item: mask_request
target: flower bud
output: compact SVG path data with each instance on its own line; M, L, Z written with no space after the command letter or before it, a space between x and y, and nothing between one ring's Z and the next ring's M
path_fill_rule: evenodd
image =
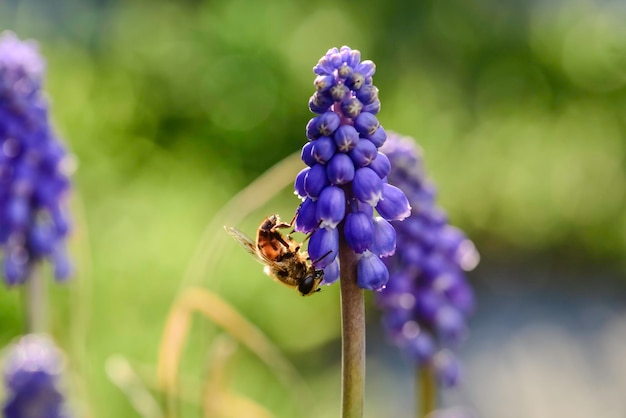
M355 175L353 182L353 192L355 197L361 201L369 204L372 206L376 206L379 202L382 196L383 190L383 185L382 181L374 171L366 167L357 169Z
M382 189L382 197L376 206L376 209L382 217L388 220L402 220L409 216L411 212L411 208L405 194L398 188L389 184L383 184Z
M361 212L357 212L353 213L348 213L344 226L344 232L347 244L355 253L362 253L370 247L373 241L374 229L371 217Z
M357 281L360 288L377 291L382 290L388 281L389 275L387 268L378 256L369 251L365 251L359 259L357 266Z
M314 231L309 240L308 253L313 265L317 268L325 268L334 261L338 253L339 243L338 230L335 228L322 227Z
M338 187L334 186L327 186L321 193L317 202L316 218L320 227L326 227L335 228L343 219L345 214L346 200L344 191Z
M355 171L354 164L348 155L341 153L336 153L327 164L327 176L331 184L339 185L348 183L354 179Z

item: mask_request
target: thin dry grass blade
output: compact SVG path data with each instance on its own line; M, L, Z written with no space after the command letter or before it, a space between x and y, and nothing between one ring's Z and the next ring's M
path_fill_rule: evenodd
M124 393L135 410L142 418L163 418L163 414L157 402L138 376L129 361L124 357L120 355L115 355L108 358L105 365L106 372L110 380Z
M168 416L176 417L174 394L178 392L177 381L179 366L189 330L193 313L198 312L220 327L236 340L258 356L276 375L283 384L293 392L299 406L306 412L312 404L312 396L304 381L290 362L284 357L280 351L260 330L247 320L235 309L216 295L204 289L198 288L190 288L177 299L168 317L160 347L157 372L160 389L166 394Z
M214 343L208 359L208 374L202 396L203 410L205 418L225 417L272 418L273 416L268 410L257 403L243 396L238 395L229 391L229 367L231 364L231 360L237 348L237 344L231 338L226 335L221 335Z
M288 156L274 165L229 200L215 215L206 227L183 276L180 286L181 291L190 285L199 283L202 277L210 277L209 270L213 265L211 261L220 259L224 249L220 244L225 237L222 230L224 225L235 225L240 223L252 212L266 204L282 189L293 182L297 173L302 169L302 163L299 152Z

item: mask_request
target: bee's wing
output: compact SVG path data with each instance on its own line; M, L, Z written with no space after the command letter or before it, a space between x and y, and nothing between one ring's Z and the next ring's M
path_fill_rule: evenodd
M225 226L224 229L250 254L258 261L263 264L266 264L266 260L265 260L258 254L255 243L245 234L237 229L229 226Z

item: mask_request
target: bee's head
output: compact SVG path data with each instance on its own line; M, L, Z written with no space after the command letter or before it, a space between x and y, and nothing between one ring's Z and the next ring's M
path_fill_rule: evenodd
M324 272L320 269L315 269L302 280L298 285L298 290L302 296L309 296L320 290L319 286L323 278Z

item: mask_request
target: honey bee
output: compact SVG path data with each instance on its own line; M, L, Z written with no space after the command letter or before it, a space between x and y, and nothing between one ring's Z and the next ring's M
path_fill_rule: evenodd
M235 228L226 226L225 230L258 261L264 265L264 272L271 277L289 287L296 288L302 296L309 296L320 290L319 286L323 278L324 271L314 267L306 252L301 250L302 244L293 240L290 235L283 235L278 229L289 228L294 224L281 222L278 215L274 214L263 220L257 231L256 243L242 232Z

